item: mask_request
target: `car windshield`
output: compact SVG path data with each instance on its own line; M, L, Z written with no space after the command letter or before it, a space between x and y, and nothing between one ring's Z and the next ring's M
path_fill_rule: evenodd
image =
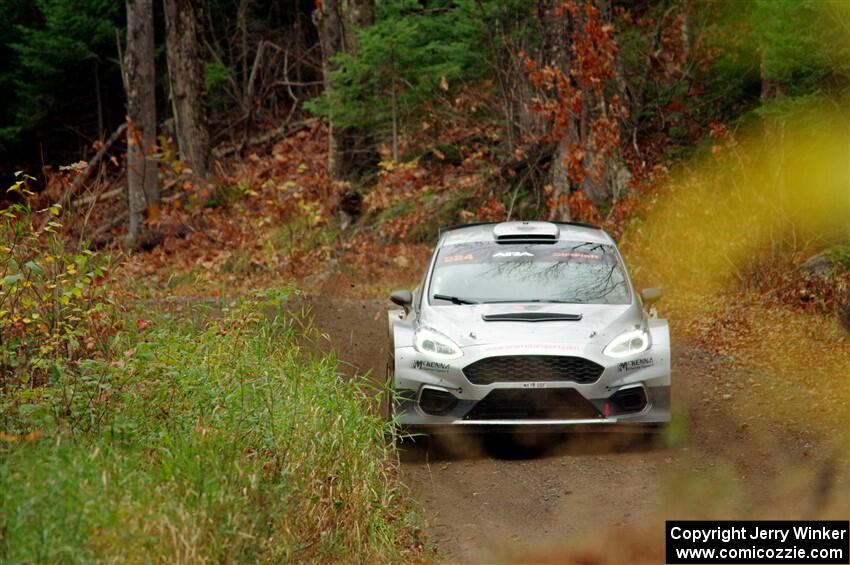
M508 302L556 302L598 304L626 304L630 302L629 285L614 246L608 244L563 241L555 244L519 244L509 245L484 242L448 245L439 250L431 280L429 294L433 304L458 304Z

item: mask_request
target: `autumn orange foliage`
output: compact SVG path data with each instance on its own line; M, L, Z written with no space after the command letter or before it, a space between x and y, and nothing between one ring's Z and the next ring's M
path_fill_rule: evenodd
M592 2L569 0L555 8L555 16L566 16L572 21L574 30L569 39L569 55L566 62L553 61L542 64L527 57L523 59L533 85L542 93L535 99L533 109L547 118L551 126L548 139L553 142L567 140L568 145L565 164L570 181L578 186L588 177L599 183L607 164L618 153L620 145L620 123L627 116L628 111L620 95L611 92L611 82L616 76L616 60L619 50L611 23L603 21L598 8ZM586 197L567 198L563 195L551 194L548 205L550 209L566 205L581 219L591 221L598 217L598 212Z

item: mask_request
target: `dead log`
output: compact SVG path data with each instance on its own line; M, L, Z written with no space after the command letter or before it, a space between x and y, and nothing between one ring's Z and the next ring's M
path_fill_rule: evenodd
M114 143L121 138L125 134L127 127L127 122L120 125L105 142L96 154L88 163L84 170L79 174L61 196L57 203L62 206L70 202L70 200L80 189L87 180L97 171L102 160ZM42 228L50 221L50 216L43 221Z
M125 210L117 214L104 224L95 229L90 236L90 245L94 248L98 248L105 247L112 239L109 235L110 231L127 220L129 212Z
M314 118L310 118L292 125L288 124L262 133L249 139L244 143L240 145L234 145L223 147L218 147L213 150L213 154L217 159L222 159L231 155L239 152L246 147L264 145L268 143L294 134L313 125L318 121Z
M76 177L71 185L59 201L59 203L68 202L73 195L77 193L84 183L94 174L105 155L107 155L109 150L115 142L122 138L126 131L127 123L125 122L118 127L106 141L100 149L88 163L86 167L81 174Z
M125 193L126 190L124 186L101 193L88 196L74 200L71 204L72 207L80 207L92 203L111 199Z

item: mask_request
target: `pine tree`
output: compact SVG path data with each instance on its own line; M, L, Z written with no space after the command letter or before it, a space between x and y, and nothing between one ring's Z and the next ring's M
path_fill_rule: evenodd
M71 144L82 136L90 138L101 136L124 118L120 68L116 61L116 30L124 27L122 3L114 0L0 0L0 18L5 22L0 32L0 143L9 146L26 138L32 144L32 133L37 133L45 152Z
M373 135L390 137L395 148L399 135L420 117L419 111L425 102L444 92L445 85L466 84L491 75L493 65L499 56L491 51L493 44L488 39L502 14L531 14L532 0L513 0L497 3L482 3L476 0L440 0L429 2L427 8L412 0L387 0L380 4L375 25L357 29L357 51L353 52L344 51L332 58L326 77L326 89L323 97L308 104L308 108L319 114L327 116L334 127L359 128Z

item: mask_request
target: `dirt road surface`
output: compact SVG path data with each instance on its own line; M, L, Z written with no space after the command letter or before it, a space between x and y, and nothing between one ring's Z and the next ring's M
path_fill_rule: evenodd
M402 474L426 520L425 533L439 560L456 562L663 563L663 523L665 519L760 518L848 518L848 489L846 397L832 407L845 418L819 427L773 419L759 400L753 372L729 359L719 359L698 348L674 341L673 364L675 436L672 441L642 442L623 434L569 434L547 438L544 450L525 449L496 438L467 437L405 444L402 454ZM325 347L336 349L348 372L369 373L382 380L387 353L386 301L319 297L307 300L317 326L326 334ZM816 412L823 407L807 401L799 410Z

